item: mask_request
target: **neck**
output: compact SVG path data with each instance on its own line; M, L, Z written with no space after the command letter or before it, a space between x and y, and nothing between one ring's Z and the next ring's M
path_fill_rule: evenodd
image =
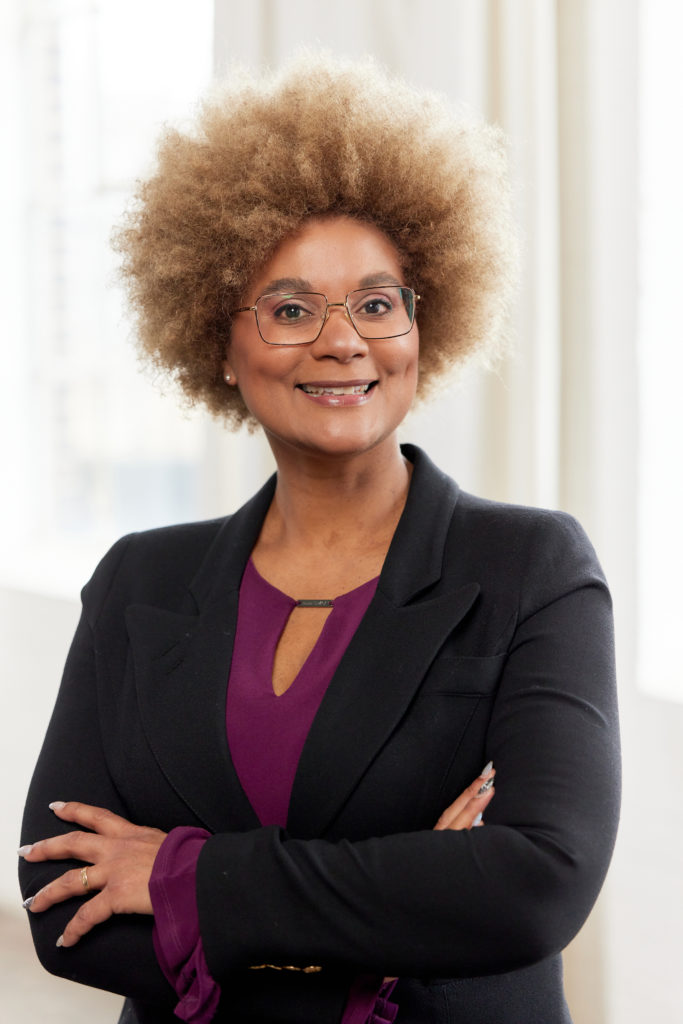
M402 456L397 440L392 437L391 442L361 455L335 458L303 456L295 451L277 452L278 475L275 496L264 526L262 539L265 543L293 546L305 545L311 548L350 554L359 549L386 548L398 522L406 500L412 467Z

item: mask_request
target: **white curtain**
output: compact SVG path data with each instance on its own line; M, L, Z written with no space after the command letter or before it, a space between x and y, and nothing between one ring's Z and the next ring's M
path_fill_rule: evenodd
M516 348L510 361L494 376L473 369L461 383L412 416L404 435L420 443L467 489L505 500L563 508L578 516L592 537L611 582L615 600L625 759L626 796L621 838L610 879L592 917L566 955L567 991L576 1024L635 1024L650 1015L665 1022L681 1019L677 978L680 953L676 923L683 905L680 872L683 824L665 788L653 784L652 762L657 762L656 778L681 777L681 708L642 698L636 688L635 552L637 535L636 455L638 440L636 355L637 289L637 166L636 91L638 0L354 0L326 5L309 0L263 0L249 4L216 0L216 67L219 74L233 59L257 66L276 66L302 43L315 44L351 56L370 52L409 80L471 104L508 133L524 253L524 275L515 317ZM643 870L646 849L657 850L657 866ZM662 894L664 904L652 914L652 891ZM215 440L217 459L224 446L240 442Z

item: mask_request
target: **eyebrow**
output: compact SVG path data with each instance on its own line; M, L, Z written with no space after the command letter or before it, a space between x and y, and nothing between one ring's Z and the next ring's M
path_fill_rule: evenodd
M392 285L401 286L401 282L392 274L385 272L378 272L365 276L359 283L359 287L362 288L372 287L376 285Z
M290 277L285 277L271 280L264 287L261 294L301 292L317 292L316 288L306 279ZM392 274L380 271L364 276L358 283L357 288L368 288L383 284L401 286L401 282Z
M285 292L285 293L307 291L315 291L311 283L305 279L297 278L284 277L268 282L263 289L262 294Z

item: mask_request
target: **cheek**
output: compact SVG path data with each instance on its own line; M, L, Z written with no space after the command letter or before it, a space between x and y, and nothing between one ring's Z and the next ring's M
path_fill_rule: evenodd
M233 377L233 382L238 389L251 412L259 418L259 410L267 408L268 403L280 400L284 392L291 390L292 375L300 358L292 348L274 348L265 345L260 338L234 336L224 362Z
M417 382L419 359L419 335L415 326L411 333L402 344L401 351L396 352L392 368L395 373L411 381Z

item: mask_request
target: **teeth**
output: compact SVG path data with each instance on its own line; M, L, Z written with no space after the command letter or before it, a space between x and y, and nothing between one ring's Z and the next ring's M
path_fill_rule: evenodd
M369 388L370 384L336 387L317 387L307 384L300 387L307 393L313 395L358 395L366 393Z

